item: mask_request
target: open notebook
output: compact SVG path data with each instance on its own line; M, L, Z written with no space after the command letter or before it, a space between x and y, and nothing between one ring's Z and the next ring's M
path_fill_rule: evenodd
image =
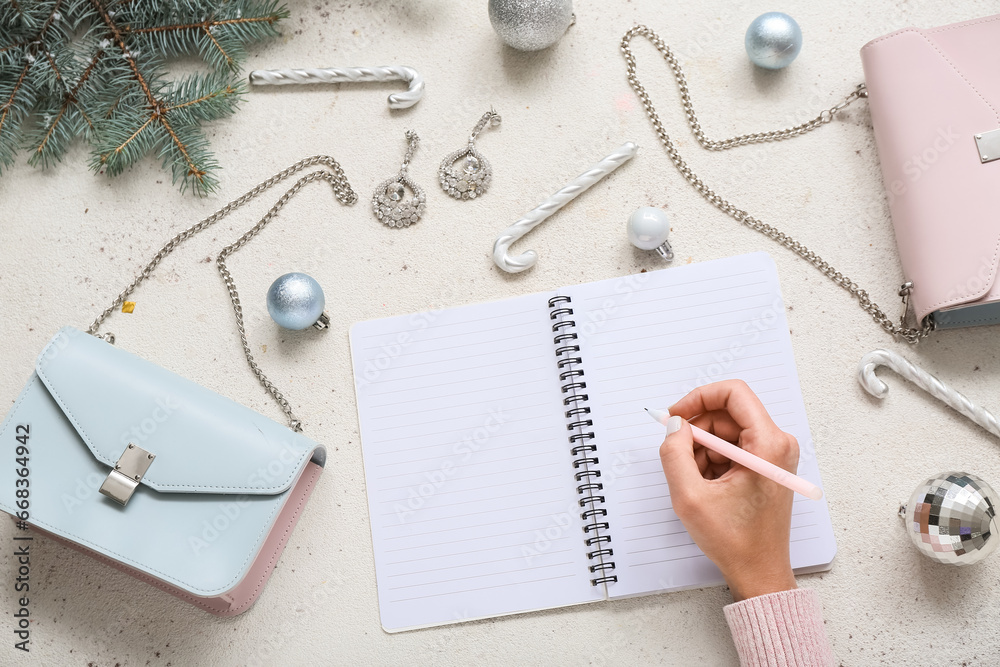
M797 438L802 450L798 474L821 486L797 376L775 267L768 254L758 253L575 286L499 301L360 323L352 328L351 337L382 626L389 632L507 614L722 583L721 574L693 543L673 511L657 453L665 431L642 411L644 407L665 408L699 384L740 377L759 395L777 425ZM797 571L828 569L836 549L826 503L795 496L790 558Z

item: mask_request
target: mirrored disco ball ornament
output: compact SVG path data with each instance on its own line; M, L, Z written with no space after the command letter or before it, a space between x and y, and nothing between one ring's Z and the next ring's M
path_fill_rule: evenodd
M304 330L311 326L320 329L326 329L329 325L330 319L324 311L325 305L325 296L321 287L315 279L305 273L288 273L276 279L267 292L267 309L272 319L281 327L292 330Z
M946 472L932 477L918 486L907 505L900 506L899 514L904 520L911 540L924 555L938 562L959 566L977 563L996 550L1000 538L994 533L997 495L990 486L977 476L961 472Z
M775 70L787 67L798 55L802 46L802 32L796 21L786 14L779 12L770 12L757 17L750 25L745 36L745 47L750 60L758 67Z

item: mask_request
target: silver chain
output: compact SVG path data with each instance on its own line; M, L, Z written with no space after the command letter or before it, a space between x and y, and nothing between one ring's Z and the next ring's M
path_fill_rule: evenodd
M739 222L770 238L805 259L836 284L851 294L878 325L893 336L897 336L912 344L927 336L933 328L931 317L925 318L919 327L906 327L901 320L897 324L872 300L867 292L796 239L774 227L759 220L720 196L695 174L680 155L661 122L648 94L636 76L636 62L630 47L631 40L639 34L650 40L672 70L677 83L688 123L699 144L708 150L719 151L750 144L779 141L804 134L832 121L835 115L858 99L867 97L866 86L861 84L837 105L820 113L817 117L790 128L765 132L746 134L723 140L712 140L706 137L698 121L690 96L684 73L672 51L653 30L639 24L622 36L621 47L627 65L628 81L643 105L664 148L677 169L702 196L717 208ZM904 308L908 290L901 290L900 294L904 299Z
M287 202L303 187L310 182L321 179L330 183L337 199L346 205L355 203L357 198L339 164L330 156L313 156L299 161L264 181L201 221L178 233L163 246L136 277L118 296L109 307L99 315L87 330L88 334L98 336L99 327L110 314L117 310L143 281L150 277L153 271L162 260L186 240L214 224L231 212L288 177L310 166L321 165L329 168L311 172L303 176L277 200L260 221L233 243L223 249L219 254L216 264L228 290L231 299L244 352L249 366L261 384L276 401L287 417L290 429L299 432L302 428L301 422L295 416L287 399L269 380L254 360L247 338L240 299L234 280L225 262L226 258L244 246L270 222ZM107 333L100 337L114 343L114 334Z

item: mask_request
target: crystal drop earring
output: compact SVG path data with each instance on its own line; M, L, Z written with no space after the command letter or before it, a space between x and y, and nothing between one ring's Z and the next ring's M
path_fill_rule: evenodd
M409 129L406 133L408 145L404 159L398 174L378 185L374 192L372 201L375 214L386 226L399 228L408 226L418 221L425 211L426 199L424 191L410 179L407 173L409 163L419 142L417 134ZM406 198L407 187L412 193L412 197Z
M492 177L492 172L488 161L475 147L475 139L487 126L494 127L501 125L501 117L492 109L483 115L472 131L467 147L448 155L441 164L439 170L439 181L443 190L452 197L459 200L474 199L486 192Z

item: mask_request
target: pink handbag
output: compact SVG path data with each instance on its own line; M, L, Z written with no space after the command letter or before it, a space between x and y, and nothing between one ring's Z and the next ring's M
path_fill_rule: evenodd
M669 46L650 28L638 24L625 33L620 44L626 63L629 81L674 166L706 200L728 216L794 252L851 295L883 330L912 344L927 336L931 330L1000 323L1000 286L995 279L1000 258L1000 209L996 195L1000 181L1000 15L927 30L907 28L871 41L860 51L867 80L838 104L793 127L716 139L707 137L698 120L681 64ZM898 322L863 288L794 237L751 214L717 193L687 165L663 124L637 74L637 62L629 44L636 35L649 39L675 75L689 127L702 147L714 151L789 139L822 127L857 100L867 97L905 279L899 291L905 308ZM907 307L912 306L917 318L916 326L906 323Z
M1000 323L1000 281L996 280L1000 254L1000 32L1000 15L924 30L909 27L871 41L861 51L874 132L902 267L910 288L910 300L919 321L932 314L936 329Z

